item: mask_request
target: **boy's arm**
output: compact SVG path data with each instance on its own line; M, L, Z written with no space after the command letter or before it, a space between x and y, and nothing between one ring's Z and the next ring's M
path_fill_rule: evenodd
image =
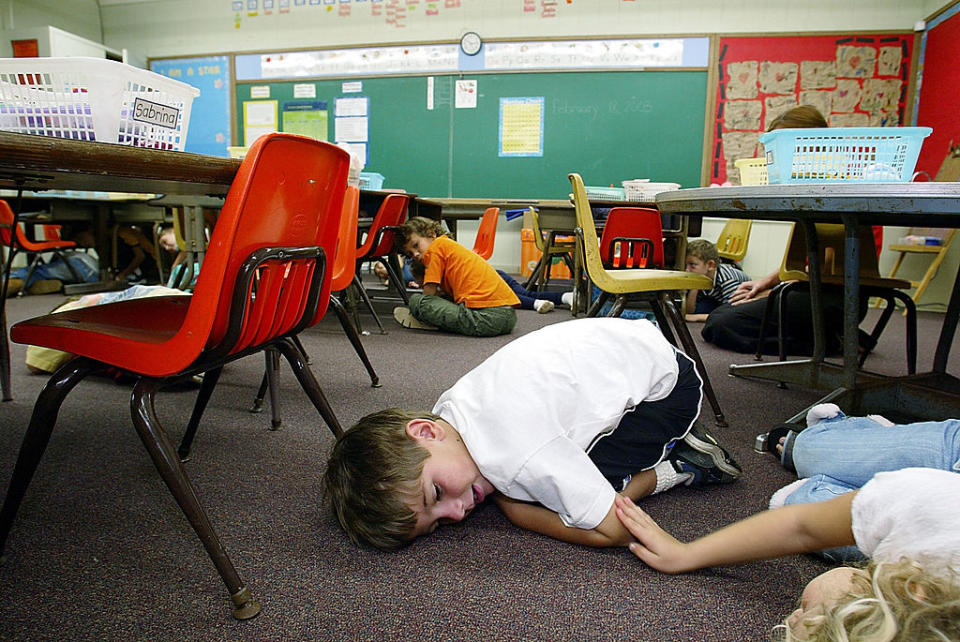
M430 295L434 296L438 295L438 284L434 283L424 283L422 290L424 295Z
M669 573L678 573L706 567L734 564L798 553L815 551L838 546L855 544L852 531L851 506L853 498L858 491L853 491L824 502L790 505L756 514L689 543L681 543L657 525L655 521L627 499L618 496L615 501L617 515L638 541L630 545L631 551L644 562L655 569Z
M624 546L633 540L630 533L617 518L614 505L610 510L604 519L596 528L589 530L566 526L560 518L558 514L540 505L515 500L498 493L494 498L500 508L514 525L546 535L565 542L595 547Z
M696 304L699 292L699 290L687 290L685 297L684 311L688 321L689 317L693 315L696 308Z

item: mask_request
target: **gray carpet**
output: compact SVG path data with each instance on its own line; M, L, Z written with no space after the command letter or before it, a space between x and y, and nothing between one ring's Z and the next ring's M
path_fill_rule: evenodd
M354 547L319 501L319 478L333 438L286 368L282 380L282 430L269 432L269 415L246 412L262 375L262 358L252 356L227 367L210 404L187 469L228 552L264 609L257 619L239 623L231 617L226 591L200 544L155 471L129 421L129 388L101 379L86 380L67 398L48 450L29 489L0 564L0 640L519 640L766 640L773 625L792 609L805 583L828 566L812 557L800 556L678 576L663 575L646 568L627 551L579 548L515 529L491 503L460 525L450 526L400 552L386 553ZM363 340L384 385L374 390L335 319L331 318L302 335L317 377L345 427L369 411L391 405L429 408L441 391L509 338L479 339L401 329L387 316L388 335L377 334L369 316L363 326L375 331ZM721 351L701 343L703 357L731 427L715 432L744 467L744 477L732 485L702 489L679 488L642 502L643 507L678 537L687 540L764 508L769 494L793 478L771 458L753 453L753 438L819 398L818 393L726 376L728 363L752 363L752 356ZM0 486L5 490L36 395L46 378L26 373L23 345L13 347L14 401L0 405ZM902 318L897 315L866 367L892 375L903 372ZM157 411L175 440L186 423L194 393L180 390L163 394ZM10 323L49 311L63 298L57 294L9 300ZM920 370L929 369L941 315L920 313ZM571 317L560 310L544 315L522 310L513 337Z

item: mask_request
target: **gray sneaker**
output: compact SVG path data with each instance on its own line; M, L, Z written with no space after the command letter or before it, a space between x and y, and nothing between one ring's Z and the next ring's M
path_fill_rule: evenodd
M669 452L668 460L678 473L687 473L692 476L684 483L688 486L697 486L714 484L729 483L735 481L741 474L740 467L725 461L726 470L733 470L732 474L725 471L714 465L713 456L694 449L684 441L678 441Z
M715 468L724 479L723 481L733 481L741 475L742 469L736 461L722 448L717 440L697 422L681 441L695 451L710 458L709 467Z

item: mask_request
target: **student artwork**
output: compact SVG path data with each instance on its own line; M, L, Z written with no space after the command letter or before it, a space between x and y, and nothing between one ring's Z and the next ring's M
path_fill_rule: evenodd
M777 116L797 105L811 104L823 113L831 127L880 126L898 126L904 123L906 87L913 50L913 33L895 33L882 35L826 36L773 36L721 38L719 44L719 68L710 163L707 170L708 183L722 183L729 179L736 182L739 173L734 170L734 160L762 154L757 138Z

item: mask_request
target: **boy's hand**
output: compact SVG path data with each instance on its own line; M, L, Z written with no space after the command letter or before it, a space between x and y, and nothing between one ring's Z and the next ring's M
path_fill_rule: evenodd
M640 509L628 498L618 495L615 500L616 515L637 541L628 545L629 549L643 562L659 571L669 573L678 573L690 569L685 563L687 544L681 543L660 527L656 523L650 516Z

